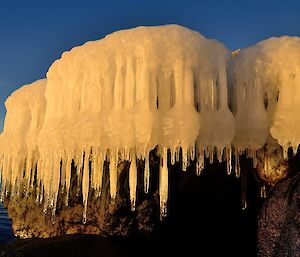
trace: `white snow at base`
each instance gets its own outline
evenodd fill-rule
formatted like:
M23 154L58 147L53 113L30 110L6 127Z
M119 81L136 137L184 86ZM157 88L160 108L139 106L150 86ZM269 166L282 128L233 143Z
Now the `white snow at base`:
M299 124L300 93L298 88L300 61L300 40L296 37L271 38L241 51L234 56L218 41L207 39L197 32L175 25L153 27L141 27L115 32L98 41L88 42L67 52L49 68L46 79L21 88L11 95L6 102L7 113L4 130L0 137L2 196L22 193L21 183L25 182L25 194L33 187L34 175L36 170L36 182L37 202L44 203L44 212L50 207L55 215L57 198L60 188L66 191L65 203L68 205L72 164L73 159L82 189L84 209L83 223L86 221L89 195L92 191L99 197L101 193L104 162L109 161L110 196L113 201L117 195L118 175L118 164L124 160L130 162L129 177L131 208L135 209L137 189L137 159L145 160L144 191L149 192L150 182L149 152L157 146L161 157L159 191L160 195L161 217L166 216L168 197L168 155L171 164L182 160L182 170L186 170L191 160L197 160L197 175L203 169L205 156L213 162L215 154L219 161L227 160L227 173L231 174L233 152L236 158L235 167L236 177L240 171L238 155L246 150L255 160L255 152L266 144L280 144L286 149L290 146L297 147L300 139ZM229 97L231 110L227 107Z

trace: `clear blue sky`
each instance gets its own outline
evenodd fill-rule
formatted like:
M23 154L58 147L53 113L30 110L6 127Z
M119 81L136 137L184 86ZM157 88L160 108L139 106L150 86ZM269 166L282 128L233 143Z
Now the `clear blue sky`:
M201 32L204 36L220 40L230 49L242 48L272 36L287 35L295 35L300 36L300 0L262 0L244 1L208 0L204 1L198 0L105 0L92 1L86 0L77 1L51 0L46 1L18 0L0 0L0 130L1 132L5 114L4 101L14 90L23 85L44 77L49 67L54 60L60 57L63 52L90 40L96 40L116 30L143 25L180 24Z

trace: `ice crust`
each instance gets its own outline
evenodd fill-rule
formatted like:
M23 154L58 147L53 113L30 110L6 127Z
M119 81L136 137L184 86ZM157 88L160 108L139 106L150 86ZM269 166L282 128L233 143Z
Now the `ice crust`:
M6 101L7 114L3 133L0 137L2 196L29 192L36 181L37 202L43 203L45 212L50 208L55 215L57 198L60 188L66 191L66 206L70 185L72 159L76 165L78 174L82 174L82 189L84 209L83 221L86 221L88 200L91 187L99 197L102 187L103 165L105 161L109 162L110 192L112 203L117 194L118 163L125 160L130 162L129 178L131 209L135 209L137 186L137 159L145 160L145 175L144 188L147 193L150 186L149 152L156 147L161 156L159 193L162 219L167 213L168 189L168 166L180 160L185 171L191 160L197 159L197 175L203 170L205 157L213 161L215 155L219 161L227 160L227 174L232 172L232 150L236 157L235 168L237 177L239 173L239 154L247 150L255 160L255 152L266 144L276 145L277 141L285 149L290 146L298 147L300 137L299 126L300 91L297 87L300 65L300 39L296 37L270 38L231 56L229 51L218 41L204 38L200 33L175 25L154 27L141 27L115 32L98 41L88 42L67 52L48 69L47 78L21 88L12 94ZM24 181L26 186L21 188Z

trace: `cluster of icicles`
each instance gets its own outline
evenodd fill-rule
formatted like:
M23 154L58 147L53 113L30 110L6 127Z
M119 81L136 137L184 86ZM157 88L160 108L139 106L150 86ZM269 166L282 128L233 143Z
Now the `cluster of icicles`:
M137 186L137 159L144 159L144 188L147 193L150 185L149 152L157 146L161 157L159 181L160 209L162 219L167 213L168 189L168 157L171 164L181 161L183 171L195 158L198 175L204 167L205 157L213 162L215 154L219 161L226 161L228 175L232 172L232 154L235 158L234 168L237 178L240 172L239 155L246 151L256 165L256 151L267 145L271 147L280 145L285 151L291 146L297 149L300 139L300 86L300 39L296 37L271 38L246 49L234 56L218 41L207 39L200 34L180 26L170 25L155 27L142 27L116 32L98 41L90 42L64 53L50 68L45 79L23 87L12 94L6 101L7 113L3 132L0 138L0 155L2 190L1 198L8 196L12 197L29 192L35 187L38 202L44 205L44 210L51 208L55 216L58 193L61 188L65 188L67 206L70 187L72 161L76 165L78 174L82 174L82 188L85 222L90 189L100 196L104 161L109 163L110 195L113 202L117 194L118 164L123 161L130 161L129 179L131 208L135 209Z

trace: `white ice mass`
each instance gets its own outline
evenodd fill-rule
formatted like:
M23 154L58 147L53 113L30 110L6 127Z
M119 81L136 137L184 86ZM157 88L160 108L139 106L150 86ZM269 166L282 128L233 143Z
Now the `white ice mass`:
M150 172L149 165L149 152L157 146L161 155L159 188L161 212L163 218L167 213L168 189L168 155L172 164L181 158L184 171L192 160L197 159L197 174L203 169L205 156L213 160L215 154L219 161L227 160L227 173L231 173L232 151L236 158L236 175L239 175L238 155L245 151L255 160L255 153L267 144L276 146L277 142L286 150L290 146L297 150L300 139L300 91L297 87L300 81L300 39L296 37L271 38L241 51L237 56L232 56L222 43L204 37L199 33L177 25L142 27L115 32L98 41L90 42L64 53L61 58L53 63L47 74L47 78L21 88L12 94L6 101L7 114L3 133L0 137L2 195L19 195L25 186L25 193L29 191L35 178L37 183L37 201L44 204L45 212L50 207L55 215L57 197L60 187L67 191L66 204L70 187L71 161L75 162L78 173L82 173L82 186L85 222L89 192L92 187L99 196L101 189L104 160L109 161L110 193L112 200L117 196L118 164L124 160L130 161L129 179L131 208L135 208L137 185L137 159L145 159L145 192L149 189Z

